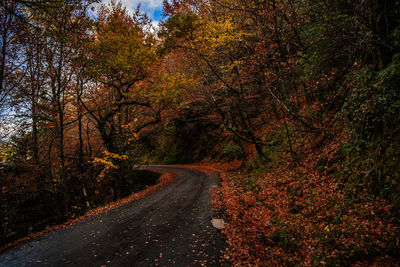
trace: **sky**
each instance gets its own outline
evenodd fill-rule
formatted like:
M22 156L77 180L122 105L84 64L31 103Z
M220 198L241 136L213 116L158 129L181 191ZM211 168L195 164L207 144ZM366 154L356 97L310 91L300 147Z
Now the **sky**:
M126 7L128 11L132 11L136 10L137 5L141 3L141 11L146 12L148 16L152 19L153 23L155 23L159 22L162 18L162 12L163 0L120 0L125 7L126 5Z
M152 21L152 29L150 29L151 32L156 31L159 29L158 24L162 18L163 8L163 0L116 0L116 2L121 1L122 5L126 7L129 12L131 12L135 11L139 3L140 5L141 3L141 11L146 13ZM102 0L102 3L107 3L111 1L112 0Z

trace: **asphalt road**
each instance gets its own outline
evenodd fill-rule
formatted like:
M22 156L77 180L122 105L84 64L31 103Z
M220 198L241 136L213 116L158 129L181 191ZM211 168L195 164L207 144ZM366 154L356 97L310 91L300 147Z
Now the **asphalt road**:
M149 193L142 198L122 205L100 214L89 217L75 224L40 237L28 243L23 244L0 253L0 266L131 266L220 266L219 259L225 244L218 230L211 225L212 213L210 209L211 191L219 185L216 177L195 170L163 166L164 167L146 167L149 169L164 170L176 173L178 177L163 188Z

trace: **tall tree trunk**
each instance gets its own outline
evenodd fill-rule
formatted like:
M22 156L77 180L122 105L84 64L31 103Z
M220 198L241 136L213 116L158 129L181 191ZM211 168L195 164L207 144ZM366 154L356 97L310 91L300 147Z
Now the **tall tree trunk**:
M83 89L83 81L79 79L79 74L78 76L78 80L77 93L76 98L77 96L77 106L78 128L78 134L79 138L78 151L78 161L81 179L82 188L82 192L86 203L87 208L90 208L90 204L88 200L87 192L85 186L85 178L84 180L85 169L83 157L83 146L82 125L82 115L81 100L80 100Z
M90 122L88 119L86 126L86 135L87 145L87 149L86 154L90 157L92 154L92 150L90 138Z
M51 154L54 140L54 136L53 138L51 138L48 148L48 171L51 178L53 175L52 170L53 172L52 167L52 158Z
M40 53L40 48L39 44L36 44L36 55L35 70L32 69L33 73L31 73L32 77L31 82L31 105L32 127L32 138L33 162L36 167L39 162L39 157L38 153L39 149L38 142L38 131L37 127L38 123L38 97L41 85L40 82L41 71L40 70L40 63L41 65L39 53Z
M2 38L1 56L0 69L0 92L1 94L4 88L3 87L5 74L5 70L7 51L7 46L8 42L7 37L8 33L9 21L10 15L6 15L4 19L5 24L1 26L3 27Z
M68 189L66 181L65 166L64 136L64 110L65 102L64 104L65 96L64 98L65 90L65 86L62 80L62 75L64 64L64 42L61 40L60 42L58 64L56 74L56 80L57 84L56 91L56 103L58 119L58 138L59 160L59 179L64 192L64 199L65 211L68 212L69 208L69 204Z
M32 115L31 113L32 119L32 142L33 142L32 146L33 154L33 162L35 166L37 166L39 162L38 147L38 131L37 126L38 122L37 111L37 106L36 99L33 95L32 100ZM33 91L32 93L34 94L35 92Z
M290 136L288 129L286 118L285 111L282 109L283 116L285 128L288 142L289 147L293 162L294 164L296 161L296 155L294 151L293 150L291 141Z

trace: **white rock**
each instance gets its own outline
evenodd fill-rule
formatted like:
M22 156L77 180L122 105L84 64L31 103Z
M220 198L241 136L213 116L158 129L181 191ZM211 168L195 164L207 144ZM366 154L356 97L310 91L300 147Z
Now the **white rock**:
M223 229L225 225L225 223L222 219L212 218L211 222L213 226L219 230Z

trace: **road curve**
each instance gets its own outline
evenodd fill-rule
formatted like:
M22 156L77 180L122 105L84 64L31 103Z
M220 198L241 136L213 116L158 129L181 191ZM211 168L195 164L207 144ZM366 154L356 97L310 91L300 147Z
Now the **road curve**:
M224 243L217 229L213 228L211 224L212 211L210 209L211 191L218 186L217 177L196 170L164 166L149 166L146 168L177 173L177 177L163 188L149 193L140 199L132 201L102 213L88 217L75 224L40 237L33 241L23 244L0 253L0 266L127 266L219 266L219 260Z

